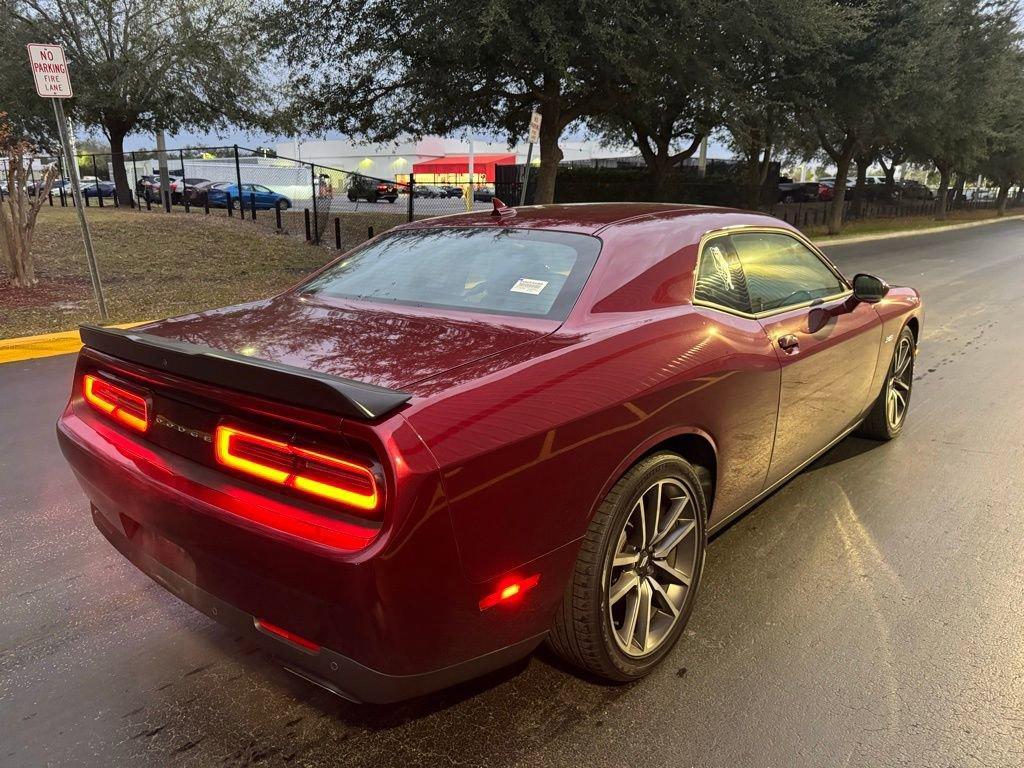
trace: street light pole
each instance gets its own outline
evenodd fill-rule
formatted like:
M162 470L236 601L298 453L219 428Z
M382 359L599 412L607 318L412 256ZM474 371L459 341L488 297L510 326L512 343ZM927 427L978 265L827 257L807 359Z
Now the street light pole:
M77 162L71 142L70 124L65 116L61 98L52 99L60 137L65 157L68 173L71 183L84 244L93 291L99 310L101 321L108 322L108 316L101 281L83 201Z

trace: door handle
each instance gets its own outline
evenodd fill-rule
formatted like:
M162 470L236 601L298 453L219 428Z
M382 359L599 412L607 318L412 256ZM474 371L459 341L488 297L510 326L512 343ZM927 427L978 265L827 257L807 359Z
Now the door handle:
M791 355L799 352L799 342L797 337L792 334L787 334L778 338L778 346L786 353Z

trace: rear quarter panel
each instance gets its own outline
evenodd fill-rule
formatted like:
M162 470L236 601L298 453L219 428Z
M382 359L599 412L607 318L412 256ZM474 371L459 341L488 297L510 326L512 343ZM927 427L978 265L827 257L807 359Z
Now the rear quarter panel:
M696 433L709 437L717 452L719 481L712 520L757 494L763 485L773 441L779 384L779 366L769 342L759 328L744 327L741 319L727 325L690 306L655 311L626 326L595 328L579 336L557 334L537 343L544 348L519 349L522 360L485 361L417 388L425 395L436 394L405 414L438 460L463 565L472 581L485 581L582 537L600 500L627 467L653 445L677 434Z

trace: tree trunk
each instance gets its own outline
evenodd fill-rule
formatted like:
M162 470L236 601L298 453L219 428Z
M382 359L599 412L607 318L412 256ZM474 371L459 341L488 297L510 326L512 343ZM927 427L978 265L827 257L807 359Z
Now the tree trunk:
M671 156L660 151L647 162L648 171L651 181L651 199L655 201L663 201L667 195L666 188L672 173L673 164Z
M856 164L857 172L851 208L851 216L854 218L860 218L863 210L866 185L866 176L871 160L862 156L856 159Z
M539 107L542 120L539 133L540 163L533 199L533 204L548 204L553 203L558 166L563 157L559 142L563 127L561 81L560 76L547 74L544 76L543 89L544 97Z
M961 172L953 191L952 197L953 208L960 208L964 199L964 191L966 180L966 176Z
M939 171L940 175L940 181L936 196L936 219L940 221L946 220L950 173L950 168L948 165L936 163L936 167Z
M49 196L52 184L57 174L57 167L53 164L45 171L34 196L30 196L25 189L27 178L25 153L17 149L7 154L8 192L0 206L0 236L9 259L13 276L12 283L16 288L31 288L37 284L31 249L37 215L43 203Z
M828 234L832 235L839 234L842 228L843 210L846 197L846 182L853 153L853 148L844 148L843 152L838 158L833 200L830 205L828 224Z
M116 187L116 193L119 204L123 207L131 207L133 198L124 159L124 143L125 133L108 128L107 131L110 143L113 181Z
M1001 217L1005 215L1009 193L1010 183L1007 182L1000 184L997 200L997 216Z

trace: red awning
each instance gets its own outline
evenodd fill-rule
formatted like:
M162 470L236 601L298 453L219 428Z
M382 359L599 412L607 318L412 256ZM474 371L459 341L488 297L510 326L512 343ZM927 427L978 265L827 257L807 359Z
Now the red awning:
M468 174L469 155L451 155L431 160L415 163L413 167L413 174ZM491 182L495 181L495 165L514 165L516 161L516 154L479 154L474 156L474 174L484 174L487 181Z

